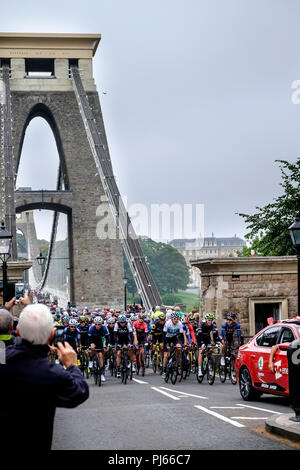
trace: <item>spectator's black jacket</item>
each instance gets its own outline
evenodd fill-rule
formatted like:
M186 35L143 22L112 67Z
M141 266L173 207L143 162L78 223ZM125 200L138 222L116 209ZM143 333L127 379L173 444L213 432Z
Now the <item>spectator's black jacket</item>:
M50 364L48 358L49 348L45 345L33 345L25 340L18 338L15 345L6 348L6 364L0 364L0 423L4 423L5 429L1 436L1 446L6 445L10 447L31 449L33 445L35 449L46 450L51 448L53 429L53 423L56 407L73 408L82 403L89 397L89 390L86 382L77 366L72 366L67 369L57 364Z

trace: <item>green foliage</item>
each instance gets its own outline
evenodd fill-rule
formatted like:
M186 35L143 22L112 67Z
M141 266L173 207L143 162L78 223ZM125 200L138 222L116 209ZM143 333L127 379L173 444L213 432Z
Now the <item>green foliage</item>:
M189 281L189 271L184 258L177 250L168 244L158 243L148 238L139 238L141 247L149 265L150 270L161 296L168 293L176 293L180 289L185 290ZM124 261L125 273L128 280L127 289L133 296L137 290L126 258L124 255Z
M178 303L181 303L181 297L178 295L171 293L170 293L162 296L162 300L164 305L167 305L172 306Z
M238 257L250 257L251 255L251 248L249 248L245 246L243 246L242 250L238 250L237 253Z
M256 255L265 256L278 256L291 255L295 254L288 228L293 222L296 214L300 209L300 157L293 164L283 160L276 160L280 165L282 180L280 184L284 191L282 195L274 199L272 203L268 204L261 208L256 206L257 212L252 215L243 215L248 231L246 238L251 242L251 249L255 250Z

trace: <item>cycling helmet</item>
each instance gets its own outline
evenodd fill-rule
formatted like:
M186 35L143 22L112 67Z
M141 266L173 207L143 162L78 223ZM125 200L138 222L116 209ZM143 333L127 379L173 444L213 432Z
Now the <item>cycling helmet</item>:
M108 317L107 319L107 323L110 324L114 324L115 322L115 318L113 317Z
M69 325L72 326L76 326L77 324L77 320L73 318L71 320L70 318Z
M171 319L179 319L180 317L179 313L177 311L173 311L175 312L172 312L171 317Z
M70 316L65 315L62 320L64 324L65 323L67 322L68 324L70 320L69 317Z
M126 315L122 314L120 316L119 314L118 321L121 323L126 323L127 321Z
M214 314L210 313L206 313L208 314L205 314L204 318L207 319L215 320L214 319Z
M226 319L229 319L234 321L236 318L236 314L232 312L230 312L226 314Z
M100 324L101 324L103 323L103 319L99 316L98 316L94 318L94 323L95 325Z
M79 321L82 322L86 322L86 317L82 315L79 317Z
M160 314L158 318L160 319L158 320L164 321L166 318L165 314L161 313L163 314Z

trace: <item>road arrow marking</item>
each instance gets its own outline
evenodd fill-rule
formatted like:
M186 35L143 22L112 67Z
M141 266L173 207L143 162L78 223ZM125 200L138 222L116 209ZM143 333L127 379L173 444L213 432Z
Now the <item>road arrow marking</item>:
M244 420L265 420L269 418L265 417L231 417L231 419Z
M162 389L170 391L177 393L181 395L184 395L198 398L203 399L207 399L207 397L197 395L193 394L191 394L184 392L172 389L171 389L164 387L159 387Z
M250 408L251 409L255 409L261 411L269 412L269 413L281 415L283 413L273 411L273 410L266 409L252 406L243 404L237 404L237 406L242 407Z
M148 382L147 382L133 378L132 379L132 380L140 384L148 384Z
M176 397L173 396L164 391L159 389L155 387L151 387L151 389L152 389L171 398L174 400L180 400L180 398Z
M204 407L198 405L194 405L194 407L198 409L214 416L219 419L224 421L236 427L243 428L241 427L245 427L243 424L239 423L228 418L213 411Z

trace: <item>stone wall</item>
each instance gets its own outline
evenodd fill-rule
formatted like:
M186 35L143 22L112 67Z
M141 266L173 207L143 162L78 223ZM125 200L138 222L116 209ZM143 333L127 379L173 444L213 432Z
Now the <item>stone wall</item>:
M262 259L242 258L215 260L210 259L193 261L193 265L199 268L201 272L200 313L212 312L216 315L218 326L220 326L225 315L229 311L236 312L244 334L254 334L253 328L254 308L254 303L280 303L282 319L286 317L291 318L297 316L297 264L296 257L266 257Z

